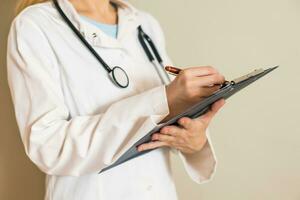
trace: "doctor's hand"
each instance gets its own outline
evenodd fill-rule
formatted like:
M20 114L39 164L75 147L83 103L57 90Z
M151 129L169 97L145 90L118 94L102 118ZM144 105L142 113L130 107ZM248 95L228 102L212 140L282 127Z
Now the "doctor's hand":
M208 112L201 116L197 118L193 119L186 117L180 118L178 121L179 126L173 126L175 125L167 126L163 127L160 132L152 134L152 141L138 146L138 151L143 151L165 146L178 149L183 153L188 154L192 154L197 152L201 150L207 141L206 130L210 122L215 115L224 104L225 100L221 99L213 104Z
M204 66L202 67L193 67L182 69L176 77L170 84L166 86L166 92L170 113L163 121L165 121L169 119L183 111L187 108L191 106L200 101L206 97L209 96L219 89L221 84L224 83L225 79L224 76L219 73L215 68L208 66Z

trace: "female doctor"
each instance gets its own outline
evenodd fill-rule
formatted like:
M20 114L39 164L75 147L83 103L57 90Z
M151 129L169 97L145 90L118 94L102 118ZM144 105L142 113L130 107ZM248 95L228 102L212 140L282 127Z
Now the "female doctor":
M149 14L138 10L127 2L120 0L59 0L55 1L35 0L21 0L18 13L11 26L8 44L8 80L18 125L26 153L29 157L41 170L47 174L45 199L52 200L173 200L177 198L171 171L169 155L170 150L179 155L190 177L198 183L209 180L214 171L216 162L210 142L207 128L212 118L223 105L225 100L217 101L206 114L196 119L182 118L178 121L179 125L165 127L152 136L152 141L138 147L138 151L155 150L102 173L98 172L115 161L120 154L159 123L167 120L217 90L224 81L224 77L213 67L193 67L182 70L176 78L168 77L156 60L149 62L149 56L141 42L140 35L148 43L147 36L151 38L163 62L162 66L172 64L166 53L164 37L159 23Z

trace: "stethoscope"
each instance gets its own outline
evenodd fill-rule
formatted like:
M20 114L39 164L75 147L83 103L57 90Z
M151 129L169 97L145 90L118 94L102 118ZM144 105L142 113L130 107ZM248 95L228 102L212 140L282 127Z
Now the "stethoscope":
M58 11L64 20L76 35L83 43L88 49L95 57L100 63L108 73L110 78L113 83L122 88L127 88L129 84L129 78L125 70L118 66L114 66L112 69L102 58L89 43L82 35L78 29L76 28L63 11L60 6L57 0L53 0L55 6ZM138 37L139 41L147 56L149 60L155 67L163 83L167 84L171 81L167 73L164 69L163 61L157 49L152 40L143 30L141 26L138 26ZM155 58L159 65L161 66L162 70L165 74L165 77L163 77L159 70L156 66L155 62ZM152 54L149 48L148 49L148 44L154 54L154 57Z

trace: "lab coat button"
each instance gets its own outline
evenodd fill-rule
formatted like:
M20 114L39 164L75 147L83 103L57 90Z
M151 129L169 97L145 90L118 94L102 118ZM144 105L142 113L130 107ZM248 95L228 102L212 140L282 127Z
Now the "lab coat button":
M98 34L94 33L92 34L95 39L97 36L97 35Z
M149 191L152 189L152 185L148 185L147 188L148 192Z

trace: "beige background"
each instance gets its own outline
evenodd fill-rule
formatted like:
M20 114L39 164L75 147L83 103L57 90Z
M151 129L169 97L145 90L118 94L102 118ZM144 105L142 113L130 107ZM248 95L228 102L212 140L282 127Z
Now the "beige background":
M194 0L183 1L168 0L131 0L134 4L140 8L148 11L158 18L166 34L169 54L178 66L215 65L229 79L233 78L249 71L258 66L271 66L279 64L281 67L271 75L261 80L228 101L226 106L214 120L211 127L212 137L218 159L218 168L213 180L207 184L199 185L192 182L186 175L178 158L174 158L174 171L180 199L197 200L201 199L212 200L300 200L300 116L300 91L299 87L300 67L300 0ZM0 200L40 200L43 196L43 176L31 162L25 156L16 125L6 78L5 52L7 34L12 15L13 0L1 0L0 35L1 44L0 63L1 68L0 87L1 106L0 119Z

